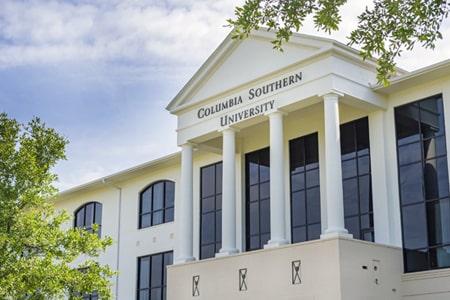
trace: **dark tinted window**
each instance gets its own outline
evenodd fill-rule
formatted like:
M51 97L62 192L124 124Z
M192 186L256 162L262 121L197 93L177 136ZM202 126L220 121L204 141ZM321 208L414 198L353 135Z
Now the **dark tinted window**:
M170 181L159 181L146 188L140 195L139 224L139 229L173 221L174 219L174 182Z
M352 234L354 238L363 240L374 241L373 209L372 200L369 136L368 121L367 117L346 123L340 126L341 142L341 158L343 186L344 209L345 223L346 229Z
M220 162L215 164L201 168L201 193L200 197L201 203L200 208L201 212L200 229L200 259L211 258L215 256L215 253L218 253L221 247L221 232L222 224L221 220L222 214L222 162Z
M95 224L99 227L97 232L98 236L101 236L102 219L102 204L97 202L92 202L84 205L78 209L75 213L74 227L83 228L90 232L94 232L93 224Z
M173 263L173 252L166 252L148 256L140 257L138 260L138 273L137 296L137 300L166 300L167 273L167 266Z
M291 235L292 243L301 242L320 238L321 228L320 201L320 185L318 155L318 135L315 133L310 135L291 140L289 144L290 162L291 205Z
M406 272L420 271L441 268L445 268L450 266L450 210L448 173L442 96L439 95L395 108L395 114L400 198L401 202L403 240L404 254L404 264Z
M251 153L246 154L246 247L247 251L262 249L265 244L269 241L270 235L270 155L269 148L265 148Z

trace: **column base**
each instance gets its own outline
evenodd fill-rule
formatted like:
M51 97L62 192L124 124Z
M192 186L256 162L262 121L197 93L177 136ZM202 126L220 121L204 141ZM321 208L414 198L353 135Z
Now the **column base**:
M320 235L320 239L325 239L338 238L336 237L342 238L353 239L353 235L348 233L349 232L345 229L340 229L342 230L326 230L325 233L324 233Z
M219 253L216 253L215 256L216 258L221 257L223 257L239 253L239 250L235 248L229 248L227 249L220 249Z
M174 264L181 264L190 262L195 261L195 257L179 257L181 258L177 258L174 262Z
M283 246L289 244L289 241L284 239L280 239L276 240L269 240L267 244L265 246L264 244L264 249L276 248L277 247Z

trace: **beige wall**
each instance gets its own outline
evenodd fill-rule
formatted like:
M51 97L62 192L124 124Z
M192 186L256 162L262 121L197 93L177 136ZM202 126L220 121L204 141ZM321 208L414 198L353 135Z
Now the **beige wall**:
M377 245L359 241L340 239L328 239L315 241L275 248L240 254L232 256L168 267L168 300L201 299L227 300L232 299L268 299L279 300L283 299L326 300L400 299L400 274L402 273L401 250L397 248ZM301 261L300 273L301 283L293 284L292 279L293 275L292 266L292 261ZM239 269L247 269L246 278L247 290L239 291ZM199 276L198 296L193 296L193 276ZM374 261L379 262L380 268L374 273L372 265ZM374 280L375 276L379 280L377 285Z

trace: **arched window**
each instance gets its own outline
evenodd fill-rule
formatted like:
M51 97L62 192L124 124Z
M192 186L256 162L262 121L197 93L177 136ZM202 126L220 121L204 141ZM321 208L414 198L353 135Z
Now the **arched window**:
M94 223L98 225L98 229L97 233L99 237L101 236L102 218L102 204L97 202L92 202L84 205L78 209L75 213L74 227L81 228L85 228L89 232L93 232L93 225Z
M144 190L140 194L139 223L139 228L144 228L172 221L174 220L174 182L170 181L159 181L149 186Z

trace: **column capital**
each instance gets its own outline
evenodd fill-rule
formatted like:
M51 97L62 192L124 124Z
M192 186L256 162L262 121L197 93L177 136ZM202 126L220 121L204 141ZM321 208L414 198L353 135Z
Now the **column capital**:
M325 99L330 98L337 98L342 97L346 94L338 90L332 89L329 91L321 94L317 94L319 95L317 96Z
M195 143L190 142L186 142L184 143L179 145L179 147L184 148L196 148L197 146L197 144Z
M232 132L236 133L240 132L240 130L234 127L230 126L225 126L227 127L224 127L218 130L218 132L224 134L222 133L228 132Z
M282 110L276 109L277 110L273 110L265 113L264 115L270 118L273 117L277 116L281 116L282 117L287 115L288 113Z

